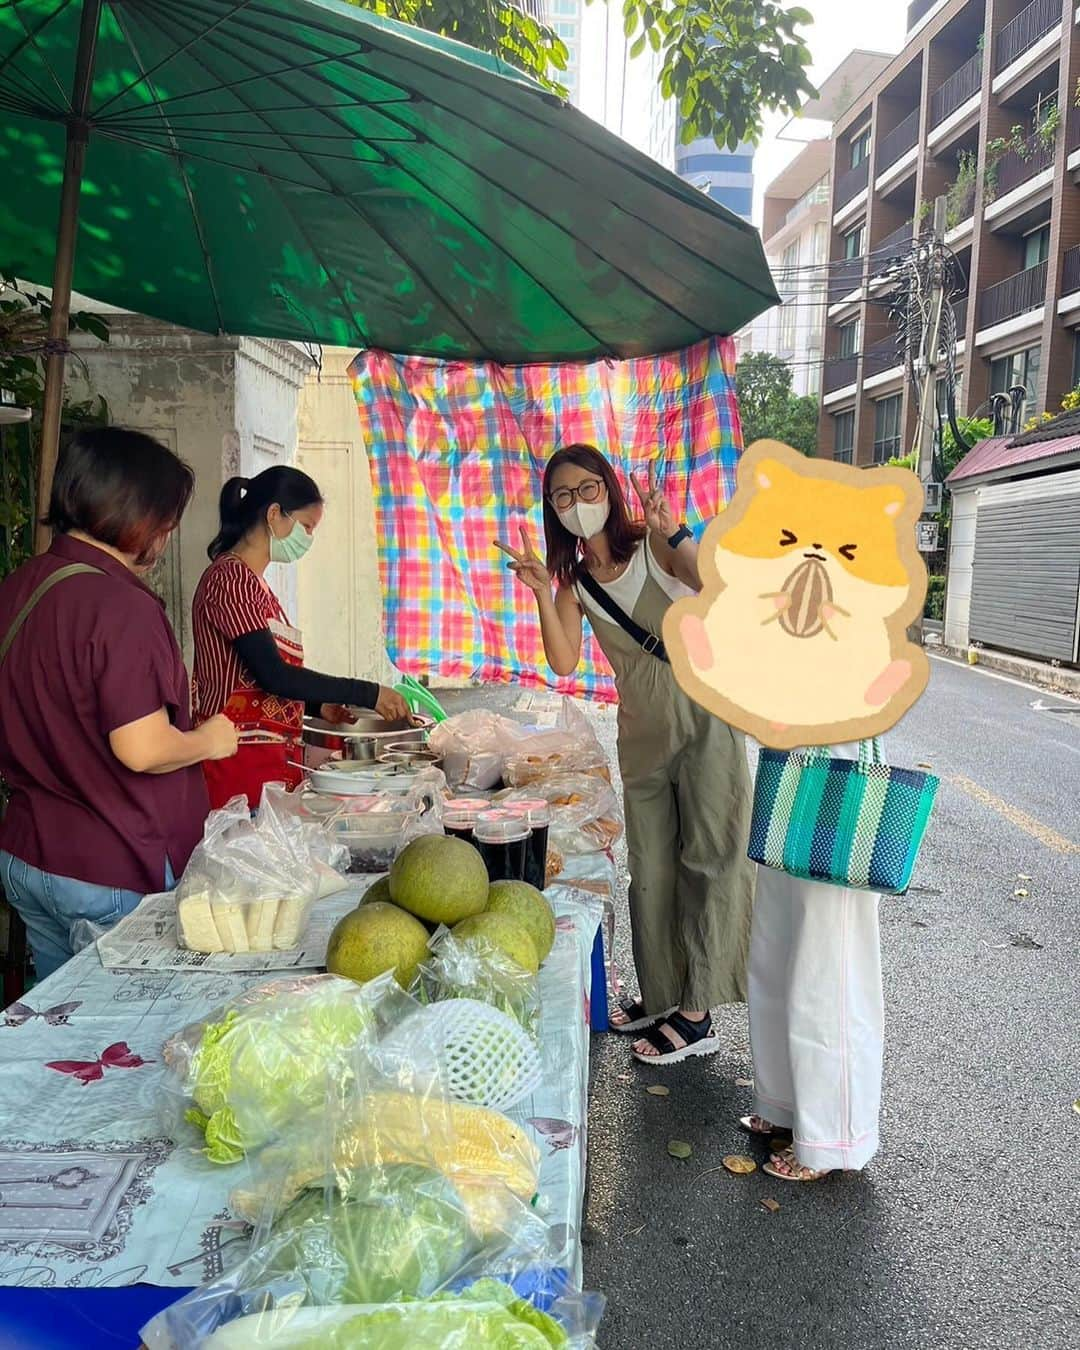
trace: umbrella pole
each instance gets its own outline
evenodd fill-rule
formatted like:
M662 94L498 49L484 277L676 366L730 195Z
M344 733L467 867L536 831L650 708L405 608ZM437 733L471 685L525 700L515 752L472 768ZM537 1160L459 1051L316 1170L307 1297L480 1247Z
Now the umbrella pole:
M50 317L48 327L40 452L38 465L36 502L38 518L47 512L58 451L63 403L65 359L68 342L73 271L80 197L89 135L88 113L100 18L103 0L83 0L70 112L66 122L66 146L53 272ZM51 541L51 531L38 520L35 526L35 553L47 551Z

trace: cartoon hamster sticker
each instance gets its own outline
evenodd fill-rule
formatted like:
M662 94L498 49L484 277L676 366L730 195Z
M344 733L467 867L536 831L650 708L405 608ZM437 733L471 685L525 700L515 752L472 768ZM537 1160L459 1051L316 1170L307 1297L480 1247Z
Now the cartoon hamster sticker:
M759 441L740 460L735 496L705 532L698 559L703 588L699 596L675 603L666 615L662 634L677 680L688 695L713 714L775 749L846 742L877 736L893 726L925 690L930 672L926 653L907 639L907 629L922 610L927 584L925 565L915 545L915 525L923 506L923 487L912 471L891 467L865 469L807 458L779 442Z

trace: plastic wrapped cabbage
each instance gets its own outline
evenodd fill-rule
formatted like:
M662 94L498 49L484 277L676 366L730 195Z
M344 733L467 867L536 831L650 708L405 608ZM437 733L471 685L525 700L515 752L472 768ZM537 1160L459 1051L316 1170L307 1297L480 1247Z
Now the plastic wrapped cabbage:
M439 1171L416 1164L369 1169L350 1177L347 1195L320 1189L303 1192L274 1225L275 1251L268 1272L273 1275L305 1271L312 1303L319 1305L334 1303L372 1304L430 1295L441 1287L480 1247L453 1184Z
M343 1091L356 1071L358 1047L374 1038L384 1006L398 995L409 1008L414 1006L388 978L362 986L335 976L318 976L305 981L276 982L243 998L206 1022L188 1029L166 1045L163 1058L180 1078L188 1106L183 1117L203 1132L206 1156L214 1163L230 1164L273 1140L287 1139L298 1117L323 1109L331 1093Z

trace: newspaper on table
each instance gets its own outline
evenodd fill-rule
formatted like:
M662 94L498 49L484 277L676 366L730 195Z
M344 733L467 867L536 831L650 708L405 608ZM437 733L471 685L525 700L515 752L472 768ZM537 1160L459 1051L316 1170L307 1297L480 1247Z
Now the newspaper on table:
M341 917L356 905L360 897L355 886L350 883L349 888L312 904L300 944L292 949L260 952L204 953L182 948L178 942L175 894L147 895L135 910L97 940L97 948L102 966L109 970L196 970L214 973L257 974L318 969L325 966L327 945L333 928Z

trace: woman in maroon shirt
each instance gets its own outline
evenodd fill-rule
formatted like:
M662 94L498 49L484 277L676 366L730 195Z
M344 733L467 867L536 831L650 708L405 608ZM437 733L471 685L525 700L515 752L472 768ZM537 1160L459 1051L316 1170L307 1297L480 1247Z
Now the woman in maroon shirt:
M173 885L200 836L208 805L200 763L235 753L236 732L224 716L191 730L188 677L162 602L140 579L161 557L192 493L191 469L161 444L140 433L105 427L80 430L59 458L47 521L57 533L49 552L22 565L0 585L0 773L10 797L0 832L0 883L26 925L39 980L72 956L71 928L82 919L107 927L131 910L143 895Z

